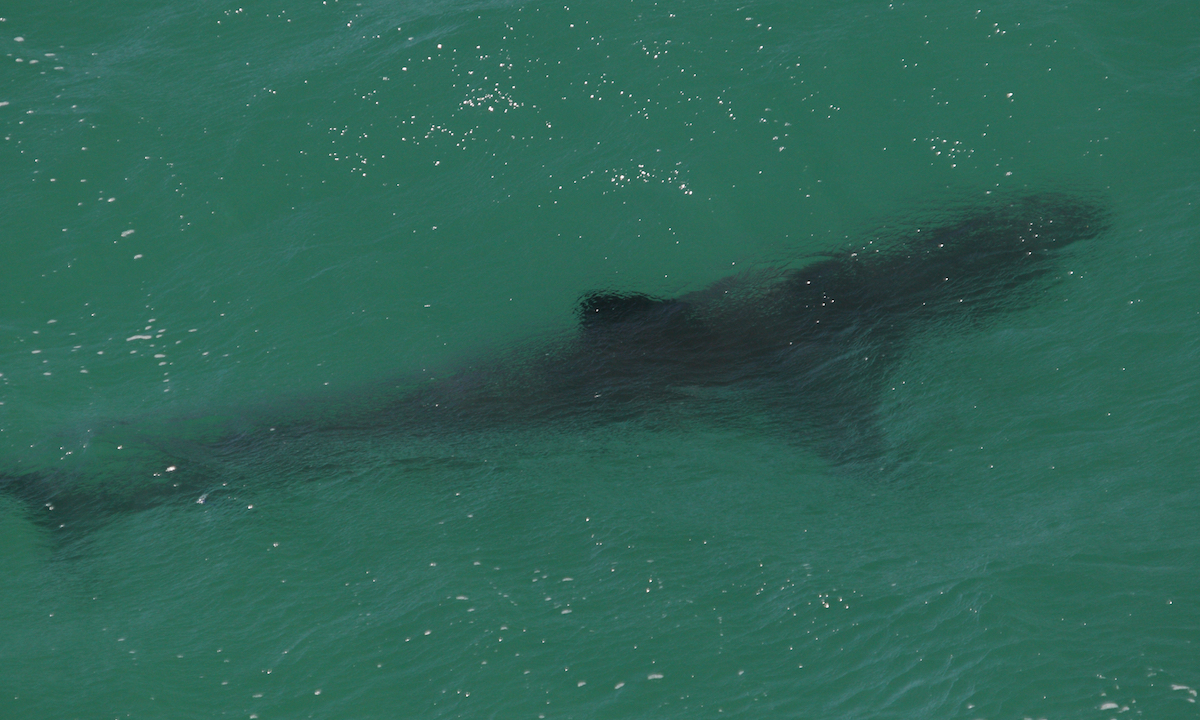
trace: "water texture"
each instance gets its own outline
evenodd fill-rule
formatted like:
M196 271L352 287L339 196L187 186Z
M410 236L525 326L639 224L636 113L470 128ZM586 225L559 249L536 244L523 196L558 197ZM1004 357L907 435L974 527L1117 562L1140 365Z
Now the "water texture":
M0 718L186 717L807 718L1196 718L1200 683L1200 374L1200 212L1200 16L1191 4L644 2L589 3L319 1L94 3L14 0L0 8L0 524ZM1102 206L1103 232L1054 251L1049 269L986 319L954 314L920 326L870 386L871 463L845 464L775 404L745 384L696 381L598 422L538 422L466 423L436 434L380 421L379 408L476 367L504 366L515 377L541 353L575 342L581 297L690 298L732 275L736 288L803 268L1010 199L1055 196ZM75 532L55 531L16 487L20 477L48 477L101 499L107 487L155 497L144 505L97 502L94 522ZM205 460L198 483L164 493L166 454L191 460ZM279 422L291 444L251 442Z

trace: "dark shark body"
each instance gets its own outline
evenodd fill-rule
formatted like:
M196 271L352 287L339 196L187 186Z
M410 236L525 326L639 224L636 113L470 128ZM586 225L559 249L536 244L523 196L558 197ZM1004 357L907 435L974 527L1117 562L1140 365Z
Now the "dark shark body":
M1060 247L1098 235L1106 227L1106 214L1097 203L1045 193L942 212L938 217L882 230L855 249L832 253L797 269L763 272L729 278L700 291L669 299L634 293L592 292L580 299L578 331L571 337L465 367L438 380L409 385L403 392L346 408L283 422L219 421L205 433L196 430L203 420L190 419L149 429L129 423L111 434L126 438L122 454L110 452L89 464L90 470L18 472L0 478L4 491L27 502L34 519L51 527L86 527L112 514L172 502L205 501L210 492L244 482L238 468L265 454L278 458L316 446L313 438L449 436L498 428L603 423L644 416L671 404L719 405L729 391L784 420L785 426L835 464L872 463L880 454L881 436L875 417L879 394L893 363L922 331L963 328L1035 301L1057 266L1055 257Z

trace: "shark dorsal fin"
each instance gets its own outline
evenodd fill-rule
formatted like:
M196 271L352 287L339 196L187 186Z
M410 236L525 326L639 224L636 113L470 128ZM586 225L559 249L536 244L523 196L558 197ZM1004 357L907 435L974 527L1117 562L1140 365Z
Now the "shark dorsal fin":
M650 312L675 304L678 301L660 299L640 293L625 293L595 291L585 294L581 299L579 305L580 321L583 328L602 327L640 317Z

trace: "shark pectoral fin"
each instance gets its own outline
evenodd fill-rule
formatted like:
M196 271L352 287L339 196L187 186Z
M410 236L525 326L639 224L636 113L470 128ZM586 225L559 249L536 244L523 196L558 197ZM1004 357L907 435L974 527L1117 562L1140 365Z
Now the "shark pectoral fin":
M892 450L880 410L877 383L871 374L837 373L832 376L819 372L815 378L792 385L774 384L761 390L755 401L771 415L780 430L813 451L833 467L869 471L888 465Z
M852 412L837 413L818 428L813 429L810 436L819 453L831 463L841 466L883 466L888 449L885 432L874 409L866 410L859 408Z

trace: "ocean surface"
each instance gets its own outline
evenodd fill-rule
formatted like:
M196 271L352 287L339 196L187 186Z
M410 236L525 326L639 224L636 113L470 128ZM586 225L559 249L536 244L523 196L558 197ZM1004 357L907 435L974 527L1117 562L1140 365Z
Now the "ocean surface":
M38 477L97 500L85 529L55 530L21 494L0 490L0 718L1013 718L1200 718L1200 15L1194 2L930 2L305 0L5 0L0 22L0 483ZM487 357L518 363L577 334L579 299L592 290L673 298L733 275L799 267L888 226L996 196L1084 196L1105 206L1108 229L1062 251L1037 300L979 323L935 326L912 340L875 401L883 461L873 470L833 463L738 387L680 390L681 400L652 413L577 423L525 423L537 406L511 408L513 421L416 436L377 425L305 436L302 427L367 409ZM295 429L296 452L251 447L208 458L197 485L162 493L167 471L147 447L194 447L278 419ZM693 391L717 411L694 412L685 397Z

